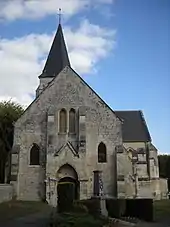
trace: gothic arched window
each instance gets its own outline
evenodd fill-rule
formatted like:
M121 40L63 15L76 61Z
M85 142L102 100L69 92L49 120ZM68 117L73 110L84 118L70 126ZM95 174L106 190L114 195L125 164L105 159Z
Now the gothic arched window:
M59 118L59 132L62 133L66 133L67 129L67 113L65 109L63 109L60 111Z
M38 145L34 143L30 151L30 165L39 165L40 164L39 160L40 156L39 158L40 154L40 149Z
M107 158L106 145L102 142L101 142L98 147L98 161L99 163L103 163L107 162Z
M76 119L76 113L74 109L70 109L69 114L69 132L71 133L75 133L75 129Z

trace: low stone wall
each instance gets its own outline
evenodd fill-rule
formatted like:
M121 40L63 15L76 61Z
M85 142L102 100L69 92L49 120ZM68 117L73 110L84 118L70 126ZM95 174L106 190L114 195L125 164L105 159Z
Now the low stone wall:
M161 178L160 179L160 187L161 195L161 199L167 199L168 197L168 188L167 179Z
M161 178L158 179L154 181L154 179L152 183L155 187L156 189L157 187L156 195L155 199L159 200L162 199L168 199L168 190L167 179Z
M151 182L149 181L139 181L138 184L138 197L141 198L153 198L152 187Z
M0 203L4 202L9 201L12 199L13 195L13 189L12 185L8 184L0 184Z

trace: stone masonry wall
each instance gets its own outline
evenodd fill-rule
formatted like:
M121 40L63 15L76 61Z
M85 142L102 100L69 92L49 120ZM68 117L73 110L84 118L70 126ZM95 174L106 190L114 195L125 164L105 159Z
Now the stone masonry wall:
M151 149L150 152L150 169L151 167L150 171L151 173L151 178L159 178L159 168L158 157L157 150L155 150Z
M47 88L47 85L51 82L53 78L41 78L40 81L40 83L36 91L36 96L37 98L40 94L45 88L46 86Z
M85 185L81 188L87 189L86 197L92 195L93 175L94 170L103 170L104 188L104 192L106 196L116 196L116 156L115 147L122 144L121 127L121 123L110 108L76 75L74 71L67 66L48 86L41 94L31 105L25 112L21 118L16 122L14 144L20 146L19 161L18 186L17 188L18 198L27 199L31 197L38 200L39 190L44 181L47 176L56 177L56 172L61 165L67 163L74 166L76 171L79 175L79 180L83 182L82 185ZM68 134L62 139L58 133L58 112L63 106L67 110L74 108L77 112L82 106L85 110L86 134L86 151L79 154L79 159L70 153L67 157L63 156L64 152L54 158L54 154L58 151L60 147L68 141ZM33 143L37 143L41 149L41 164L39 168L29 166L29 152ZM49 112L53 114L54 118L53 145L49 151L48 150L47 137L47 116ZM104 142L107 148L107 163L98 163L97 153L99 142ZM74 143L75 138L69 138ZM45 166L46 159L47 157L47 166ZM28 192L28 188L33 190Z
M132 198L135 194L135 190L133 178L134 178L133 173L132 163L131 158L131 154L127 152L126 148L122 149L122 152L117 152L117 185L118 185L117 189L118 197L121 198Z

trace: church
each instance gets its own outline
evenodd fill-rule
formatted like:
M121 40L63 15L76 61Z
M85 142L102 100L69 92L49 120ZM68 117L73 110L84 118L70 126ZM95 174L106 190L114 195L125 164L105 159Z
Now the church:
M12 151L11 172L11 184L13 185L15 197L19 200L45 200L51 205L56 206L58 197L58 184L62 182L72 182L75 186L75 199L88 199L95 195L101 195L106 198L152 198L157 199L166 198L167 194L166 180L159 178L159 170L157 153L158 151L152 143L150 134L142 111L137 110L127 111L115 111L108 106L102 99L72 68L69 59L61 24L59 23L58 28L42 73L39 77L39 85L36 91L36 98L29 106L15 124L14 137L14 142Z

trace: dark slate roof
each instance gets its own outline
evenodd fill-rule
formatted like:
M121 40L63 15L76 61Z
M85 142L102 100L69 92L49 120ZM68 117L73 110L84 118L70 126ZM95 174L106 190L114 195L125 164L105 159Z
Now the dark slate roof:
M40 78L54 77L60 73L65 67L66 66L70 66L70 63L66 46L62 30L61 24L59 24L55 37L50 50L43 72L39 77Z
M123 142L146 142L151 141L151 139L145 120L142 111L115 111L116 115L122 119L123 121L122 129L123 137Z

